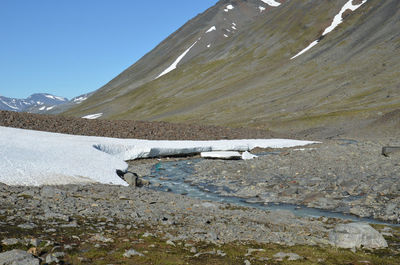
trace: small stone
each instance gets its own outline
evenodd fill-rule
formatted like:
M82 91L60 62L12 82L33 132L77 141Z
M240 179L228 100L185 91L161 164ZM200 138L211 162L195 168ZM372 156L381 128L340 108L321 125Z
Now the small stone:
M251 265L251 262L249 260L245 260L244 263L246 265Z
M123 257L129 258L133 256L143 256L145 255L141 253L136 251L137 250L132 249L129 249L128 251L127 249L123 255Z

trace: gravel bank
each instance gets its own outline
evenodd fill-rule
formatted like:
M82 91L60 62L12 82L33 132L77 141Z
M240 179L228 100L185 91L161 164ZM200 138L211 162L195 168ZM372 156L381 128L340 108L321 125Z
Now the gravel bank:
M283 244L327 244L327 230L333 226L308 218L297 218L289 212L284 211L271 213L254 209L241 208L230 205L198 200L170 193L156 192L151 190L107 185L80 185L29 187L11 187L0 183L0 225L18 227L23 229L38 228L45 230L55 226L79 226L79 220L91 220L95 230L102 231L108 226L120 225L133 227L143 225L160 228L160 233L169 234L169 240L187 240L204 241L216 243L226 243L234 241L244 241L271 242Z
M45 115L0 111L0 126L19 128L68 134L94 136L99 136L121 138L130 138L154 140L204 140L227 139L247 139L266 138L277 137L273 133L266 131L243 128L233 129L215 126L207 126L195 124L177 124L162 122L130 121L91 120L60 116L50 115Z

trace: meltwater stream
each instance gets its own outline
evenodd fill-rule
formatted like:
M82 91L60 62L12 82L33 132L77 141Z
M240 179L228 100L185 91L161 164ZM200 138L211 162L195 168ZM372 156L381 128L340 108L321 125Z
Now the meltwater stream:
M321 217L336 218L355 221L358 222L365 222L375 224L382 224L394 226L400 226L400 224L397 225L369 218L362 218L352 215L320 209L290 204L280 203L253 203L243 198L232 196L221 196L217 191L222 189L226 192L231 192L226 188L217 187L207 184L196 186L190 184L184 181L187 177L196 174L193 165L202 159L189 159L191 160L186 160L167 162L159 162L152 168L151 177L143 177L151 182L150 188L155 190L171 192L188 196L199 199L226 203L235 204L240 206L251 207L259 209L271 211L276 210L288 210L292 212L297 216L306 217Z

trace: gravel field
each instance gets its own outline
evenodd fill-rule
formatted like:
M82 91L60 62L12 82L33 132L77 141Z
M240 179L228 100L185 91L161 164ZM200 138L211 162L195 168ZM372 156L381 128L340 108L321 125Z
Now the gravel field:
M322 257L336 244L331 237L337 225L348 221L323 217L319 218L296 217L293 213L286 211L268 211L228 204L194 199L184 195L156 191L146 188L99 185L79 185L28 187L12 187L0 183L0 252L16 249L29 249L40 264L108 264L117 258L109 256L108 248L112 245L121 264L164 264L155 262L159 257L149 256L152 252L162 256L172 252L186 263L168 263L173 264L203 264L211 257L219 261L211 264L275 264L280 260L268 252L268 247L274 250L304 245L302 249L289 249L309 257L304 259L295 253L287 254L302 260L299 264L346 264L341 261L322 262L327 259L309 253L307 246L319 245ZM356 139L325 139L322 143L300 148L253 150L259 157L249 161L201 160L193 164L194 174L186 176L185 182L195 187L214 186L218 195L239 197L251 202L264 203L287 203L347 213L363 217L369 217L393 223L400 223L400 154L393 154L388 157L381 155L382 146L389 144L400 144L392 137L390 141L377 138L372 141ZM230 129L219 127L148 122L89 120L53 116L26 114L0 111L0 126L40 130L63 133L128 138L165 139L201 139L270 138L276 136L269 132L247 129ZM370 264L397 264L400 259L399 229L388 225L376 227L387 240L390 247L384 252L359 252L353 255L349 252L337 252L329 254L338 257L345 253L344 260L353 260L353 265L362 260L371 260ZM142 176L151 176L153 166L160 162L181 160L187 158L166 158L129 161L130 169ZM232 247L236 252L245 251L239 258L225 253ZM243 251L242 244L257 244L264 250L255 250L249 245ZM134 244L145 253L139 255L131 248ZM251 253L267 250L269 257ZM133 256L137 263L130 263L127 258ZM211 244L212 248L201 248L202 244ZM358 237L345 235L353 241ZM179 247L183 253L174 253ZM154 247L163 253L152 251ZM273 258L273 263L264 262Z

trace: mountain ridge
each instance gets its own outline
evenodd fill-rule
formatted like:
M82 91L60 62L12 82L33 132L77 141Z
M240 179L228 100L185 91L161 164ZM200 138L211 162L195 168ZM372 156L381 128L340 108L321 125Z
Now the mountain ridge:
M45 114L43 113L51 114L55 114L63 111L66 106L71 107L74 105L79 104L86 100L91 93L81 95L73 98L70 100L64 97L57 96L47 93L35 93L24 99L4 97L6 96L0 96L0 110L21 112L38 113Z

